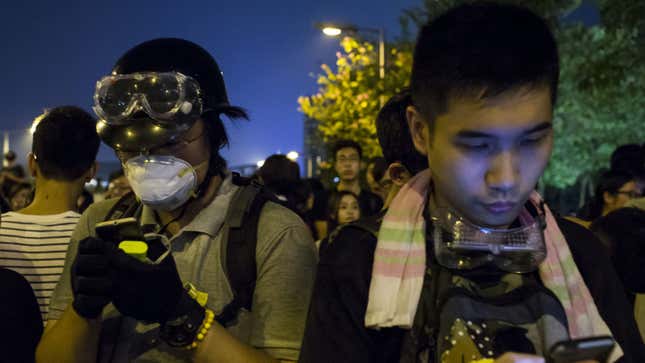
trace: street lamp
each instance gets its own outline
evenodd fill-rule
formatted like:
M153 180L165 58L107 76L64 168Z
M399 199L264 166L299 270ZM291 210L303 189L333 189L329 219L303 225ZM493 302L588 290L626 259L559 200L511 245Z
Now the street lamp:
M296 162L299 156L299 153L295 151L291 151L285 156L290 160L295 162L295 160Z
M330 23L317 23L316 27L320 29L325 35L334 37L346 33L352 34L361 31L378 34L378 52L379 56L378 60L379 72L379 78L384 80L385 72L385 53L384 30L383 28L376 28L358 27L353 25Z

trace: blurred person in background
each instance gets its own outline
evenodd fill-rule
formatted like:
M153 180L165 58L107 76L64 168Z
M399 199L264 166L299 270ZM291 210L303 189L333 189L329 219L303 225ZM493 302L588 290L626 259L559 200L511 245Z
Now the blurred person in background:
M327 193L322 182L317 178L309 178L304 180L307 189L311 192L306 200L305 209L305 217L303 218L310 228L314 240L316 241L320 239L316 225L316 221L322 218L318 216L323 216L327 208Z
M634 175L637 185L637 186L641 193L645 192L645 145L633 144L626 144L620 146L615 149L611 156L610 165L610 170L628 173Z
M613 211L599 218L592 223L590 228L607 247L615 268L624 286L630 302L634 307L634 314L642 337L645 341L645 223L645 210L637 208L624 207Z
M308 200L312 195L309 185L300 179L300 170L299 165L282 154L275 154L268 157L262 166L257 172L257 176L267 189L274 193L279 202L299 215L304 221L308 210L307 204Z
M386 172L388 168L388 165L384 157L376 157L371 161L366 169L366 181L371 191L375 194L379 195L384 202L389 190L390 182Z
M339 179L336 189L331 191L331 193L343 191L349 191L355 194L358 198L361 209L366 217L380 212L383 202L380 196L368 190L362 188L360 182L360 169L362 161L362 148L358 143L352 140L340 140L334 144L332 152L334 157L334 167Z
M23 166L17 163L17 158L15 152L10 150L4 156L4 165L0 171L0 179L1 193L7 197L10 193L11 188L16 184L23 183L27 182L26 175Z
M282 154L273 154L267 158L262 166L258 171L257 174L266 187L278 182L289 181L295 181L300 179L300 174L299 165Z
M131 187L126 176L125 176L122 167L109 175L108 180L108 187L104 199L119 198L128 193L132 191Z
M11 209L11 210L16 211L24 208L31 203L32 199L33 199L34 189L30 183L23 182L19 183L13 184L10 190L8 197Z
M638 186L637 181L633 174L625 171L608 170L601 175L595 190L594 196L582 209L576 217L568 217L566 218L588 228L593 221L617 209L622 207L630 200L641 197L641 192Z
M353 193L349 191L340 191L331 196L329 209L330 213L328 222L331 230L335 230L338 226L353 222L361 218L362 214L358 197Z
M338 183L330 190L325 193L325 205L328 209L331 204L330 200L334 198L334 194L343 191L349 191L357 195L361 211L363 216L371 216L379 213L383 206L383 201L380 196L366 189L362 188L360 181L360 174L362 159L362 148L356 141L350 140L339 140L333 146L331 151L334 161L334 168L338 176ZM329 225L328 220L330 211L327 209L321 214L316 216L315 224L316 234L319 238L325 238L332 230Z
M383 209L387 209L391 201L403 185L414 175L427 168L427 159L415 149L412 141L406 115L406 108L412 104L409 89L405 89L391 97L379 112L376 119L377 136L383 153L387 168L381 180L382 188L387 191Z
M32 150L28 157L28 167L35 181L35 194L32 202L25 207L2 215L3 222L0 231L0 265L25 275L35 292L43 319L46 320L50 298L63 270L63 266L71 235L80 216L77 210L77 202L86 182L92 179L96 170L95 160L100 142L96 129L96 121L93 116L76 106L64 106L51 109L42 116L33 135Z
M81 214L92 204L94 203L94 195L89 191L85 188L83 188L80 195L79 196L77 202L77 212Z

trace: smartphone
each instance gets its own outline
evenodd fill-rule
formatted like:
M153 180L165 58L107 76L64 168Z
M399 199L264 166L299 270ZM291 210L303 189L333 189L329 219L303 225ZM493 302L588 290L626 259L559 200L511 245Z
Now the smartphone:
M594 360L602 363L606 363L608 358L614 347L615 343L612 337L606 336L586 338L581 339L569 340L556 343L551 349L549 355L550 359L549 363L568 363L589 360Z
M100 238L106 241L111 241L117 245L124 240L145 241L143 233L137 220L132 217L112 220L97 223L95 226L95 231Z

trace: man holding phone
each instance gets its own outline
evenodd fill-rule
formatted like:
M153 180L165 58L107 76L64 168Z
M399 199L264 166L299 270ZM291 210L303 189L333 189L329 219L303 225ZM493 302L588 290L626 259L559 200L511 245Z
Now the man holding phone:
M148 255L145 262L116 248L121 241L100 239L95 228L96 224L111 218L111 209L120 202L115 199L96 204L84 213L72 238L62 280L54 292L48 324L36 354L38 362L150 362L268 362L297 360L316 264L316 251L306 226L294 213L272 202L266 202L258 212L256 244L250 261L230 260L228 250L240 247L227 244L227 235L234 232L226 217L243 206L240 201L248 188L237 185L219 152L228 140L219 114L234 118L247 117L243 109L229 105L222 74L216 62L208 52L194 43L180 39L156 39L137 45L121 57L110 74L97 82L94 108L100 120L97 129L103 141L114 148L136 197L143 204L133 213L149 246L162 245L169 249L169 254ZM252 304L240 308L235 284L229 279L236 263L252 264ZM107 236L124 232L120 230L101 234ZM239 230L252 229L251 225L240 225Z

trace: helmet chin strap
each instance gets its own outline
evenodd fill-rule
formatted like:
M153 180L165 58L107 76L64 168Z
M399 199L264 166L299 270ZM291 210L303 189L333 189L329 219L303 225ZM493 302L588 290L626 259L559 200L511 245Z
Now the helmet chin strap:
M213 175L209 167L206 174L206 175L203 181L197 186L192 195L192 199L198 199L204 196L205 193L212 179ZM210 159L206 159L193 167L196 173L205 166L208 167L210 163Z

